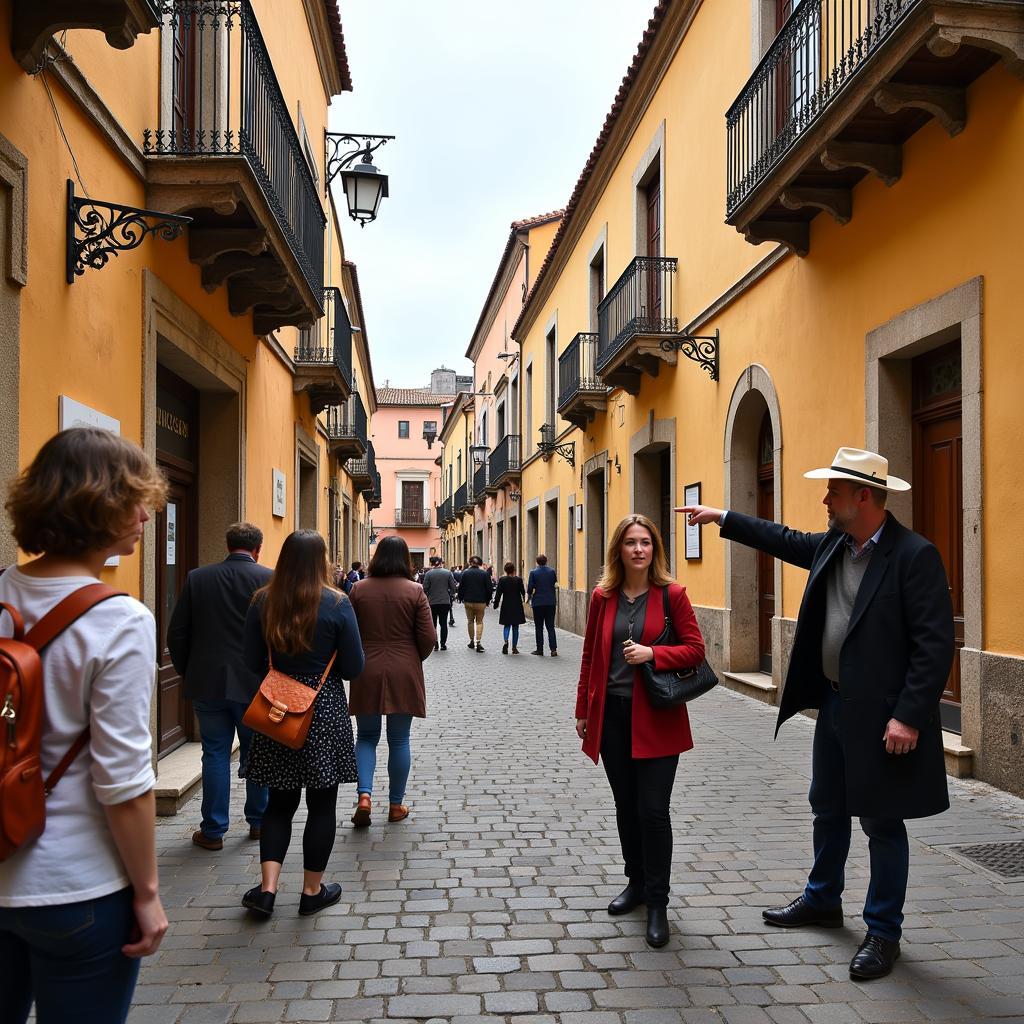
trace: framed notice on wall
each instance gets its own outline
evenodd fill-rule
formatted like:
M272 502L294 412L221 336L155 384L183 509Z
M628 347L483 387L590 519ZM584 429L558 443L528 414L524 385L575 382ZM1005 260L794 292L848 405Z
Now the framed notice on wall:
M583 528L583 505L575 505L575 526L577 531L582 530Z
M685 560L698 560L702 559L701 544L701 525L690 525L685 525ZM699 481L685 486L684 491L684 505L689 506L700 504L701 494L701 485Z
M272 471L272 514L276 517L283 518L286 514L286 480L284 472L275 468Z

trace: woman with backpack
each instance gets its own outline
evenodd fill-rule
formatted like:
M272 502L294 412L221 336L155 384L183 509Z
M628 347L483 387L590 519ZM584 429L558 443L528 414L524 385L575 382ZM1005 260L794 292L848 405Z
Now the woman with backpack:
M36 839L18 846L0 862L0 962L5 966L1 1016L5 1024L24 1024L34 1001L37 1024L121 1024L127 1017L142 957L155 953L168 926L158 892L150 715L156 657L156 630L152 612L131 597L98 585L103 565L112 556L132 557L151 509L164 505L167 483L140 447L105 430L73 427L50 438L12 486L6 504L17 544L34 559L0 575L0 600L15 612L0 613L0 636L15 637L23 627L30 643L32 628L73 593L88 610L55 611L62 629L43 649L41 680L45 710L41 728L40 775L50 777L65 756L75 755L45 801L45 830ZM21 723L9 698L4 719L19 744Z
M351 723L342 679L354 678L363 670L363 652L358 627L349 599L330 583L326 544L315 530L299 530L285 538L271 582L256 593L246 618L243 646L247 666L262 678L271 667L310 688L318 688L308 733L302 747L295 750L257 731L253 737L245 773L247 780L270 788L260 836L261 884L244 893L242 905L267 918L273 913L280 873L290 843L292 823L304 790L308 813L303 836L304 879L297 912L306 917L338 902L341 895L341 884L321 882L334 844L338 784L357 780Z

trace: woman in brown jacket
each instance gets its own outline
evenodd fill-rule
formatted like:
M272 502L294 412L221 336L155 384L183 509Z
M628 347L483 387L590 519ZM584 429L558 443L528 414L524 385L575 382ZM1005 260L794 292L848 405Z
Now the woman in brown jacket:
M389 793L389 822L401 821L410 813L403 802L411 763L410 733L413 717L425 717L425 689L422 663L433 650L437 639L424 589L413 581L413 571L407 543L399 536L387 536L380 541L371 560L367 578L352 590L350 597L358 621L365 654L365 671L351 682L350 710L357 722L356 758L358 774L358 804L351 821L359 828L371 824L371 799L377 747L381 734L383 716L387 717Z

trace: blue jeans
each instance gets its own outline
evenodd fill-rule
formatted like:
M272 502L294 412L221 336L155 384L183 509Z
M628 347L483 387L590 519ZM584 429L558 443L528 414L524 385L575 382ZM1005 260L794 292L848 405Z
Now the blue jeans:
M503 626L503 632L504 642L508 643L511 634L513 648L514 647L518 648L520 624L513 624Z
M533 605L533 612L536 634L536 648L539 652L544 650L544 631L546 626L549 647L551 651L557 650L557 639L555 631L555 617L556 609L555 605L545 606L539 606Z
M809 797L814 817L813 828L814 861L804 894L809 905L823 909L840 906L845 883L845 867L851 840L851 816L846 812L844 756L840 740L840 726L843 700L829 686L819 712L814 735L812 761L812 780ZM869 841L870 878L863 914L868 933L892 941L900 940L909 871L909 843L903 818L861 818L860 824Z
M388 714L386 728L389 751L388 762L389 788L389 803L400 804L404 800L407 782L411 766L411 752L410 735L413 715L405 714ZM376 765L376 749L381 736L382 716L378 714L356 714L358 732L355 749L358 777L358 793L372 794L374 773Z
M126 1020L141 961L123 956L120 948L128 942L134 923L131 887L93 900L59 905L17 908L0 907L0 961L3 965L3 993L0 997L0 1020L5 1024L24 1024L34 1000L37 1024L122 1024Z
M252 731L241 723L248 705L238 701L222 700L194 700L193 705L199 721L202 750L202 777L201 832L212 838L222 838L229 828L230 769L232 744L237 729L240 745L239 774L243 772L247 763ZM261 825L268 798L267 788L247 781L244 815L249 825L257 827Z

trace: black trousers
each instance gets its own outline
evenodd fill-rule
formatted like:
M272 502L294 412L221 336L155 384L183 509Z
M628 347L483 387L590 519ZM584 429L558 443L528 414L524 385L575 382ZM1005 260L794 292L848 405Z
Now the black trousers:
M303 836L303 865L305 870L313 872L325 871L334 844L336 831L336 806L338 789L337 785L321 789L306 789L307 818ZM268 804L262 822L260 846L260 861L284 862L291 837L292 821L300 803L302 789L278 790L270 787Z
M430 605L431 612L433 623L441 645L446 645L448 636L449 620L451 613L451 605Z
M536 637L536 650L543 651L544 647L544 632L546 627L550 651L557 650L557 639L555 631L555 622L556 606L533 606Z
M647 907L664 907L668 903L673 841L670 814L670 799L678 762L678 755L653 758L633 758L631 737L632 699L609 695L606 700L600 754L615 801L617 826L624 860L625 873L630 882L643 888Z

